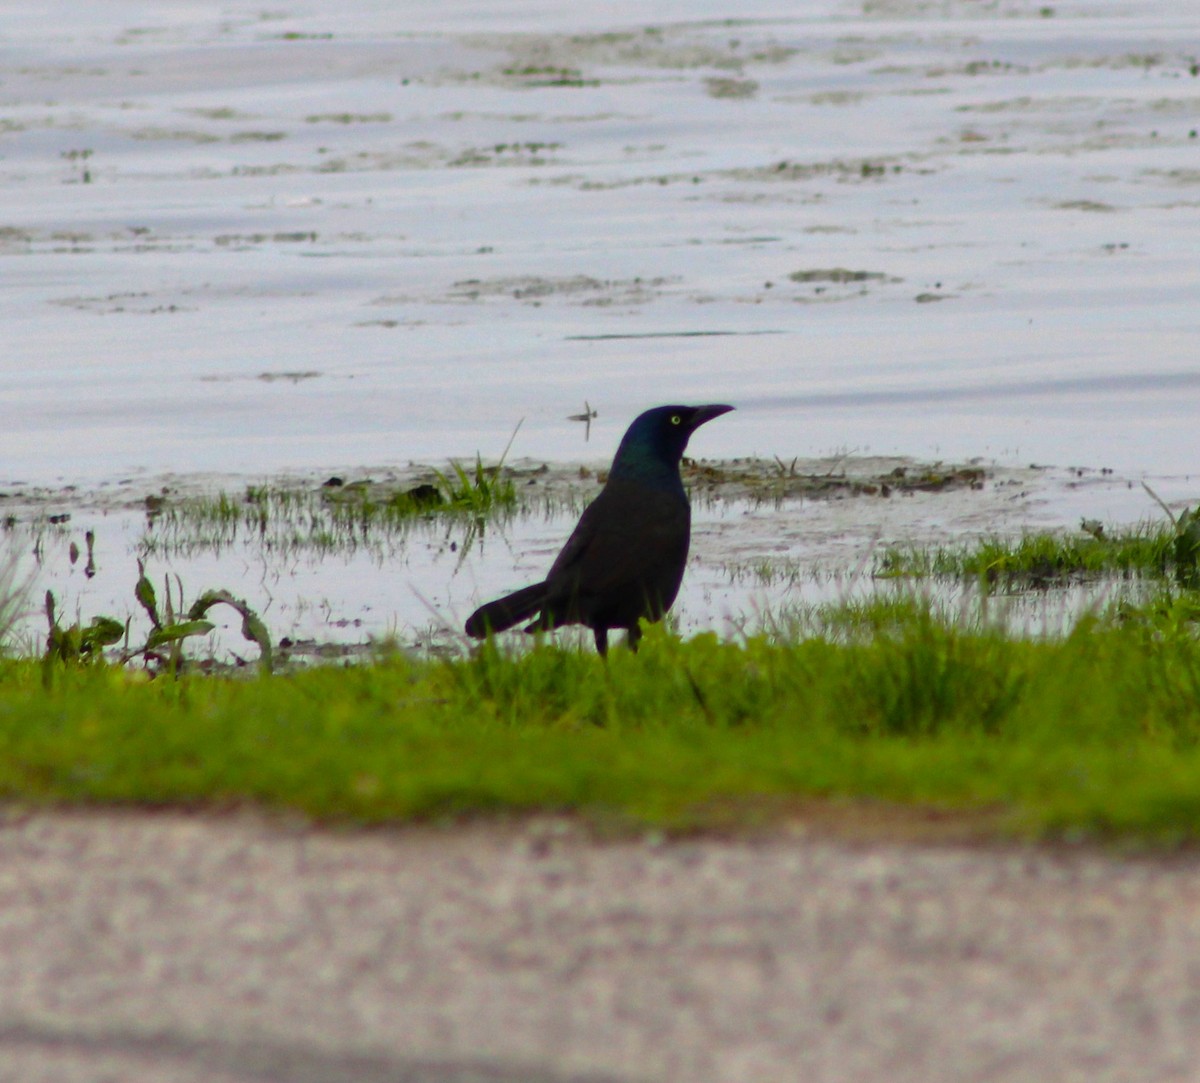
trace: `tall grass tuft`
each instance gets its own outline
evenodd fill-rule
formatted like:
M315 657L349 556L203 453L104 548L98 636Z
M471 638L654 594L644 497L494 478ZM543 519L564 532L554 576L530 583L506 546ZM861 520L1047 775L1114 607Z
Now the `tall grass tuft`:
M0 655L12 650L15 629L27 605L30 585L28 577L23 575L20 568L18 554L15 548L11 548L0 560Z
M995 537L957 546L939 547L892 546L876 559L874 574L880 578L935 576L975 580L992 590L1020 590L1053 586L1073 581L1106 576L1159 578L1172 574L1178 564L1178 535L1174 525L1154 523L1110 535L1092 523L1092 531L1066 535L1047 533L1026 534L1017 540Z
M518 503L516 489L511 479L503 474L502 465L494 467L484 467L481 457L477 456L474 469L469 471L457 461L451 461L449 474L438 471L434 472L440 489L444 495L447 510L466 512L476 516L485 516L494 512L514 509Z

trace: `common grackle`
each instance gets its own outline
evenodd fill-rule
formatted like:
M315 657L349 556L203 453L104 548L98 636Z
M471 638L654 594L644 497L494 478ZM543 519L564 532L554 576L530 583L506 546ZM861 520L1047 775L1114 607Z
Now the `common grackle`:
M606 654L609 629L626 629L628 645L635 650L640 636L639 618L657 621L668 611L680 587L690 543L690 507L680 474L679 465L691 434L701 425L734 409L729 405L667 406L650 409L635 418L619 445L604 488L582 514L581 519L552 566L545 580L482 606L466 622L466 632L477 639L504 630L539 614L524 630L530 632L576 623L592 628L598 653Z

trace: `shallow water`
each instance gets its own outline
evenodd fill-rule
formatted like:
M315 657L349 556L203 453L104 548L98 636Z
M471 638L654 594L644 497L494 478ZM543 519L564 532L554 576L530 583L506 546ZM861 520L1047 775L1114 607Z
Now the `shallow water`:
M1125 522L1159 513L1136 483L1143 475L1174 502L1195 501L1200 329L1200 83L1194 17L1168 0L1082 0L1069 4L912 0L740 5L659 1L567 8L541 0L445 5L349 1L334 8L123 1L87 6L59 3L6 7L0 68L0 321L0 489L21 494L32 484L153 486L159 475L349 472L503 451L519 422L511 455L553 462L606 461L631 415L652 402L730 401L739 410L700 431L691 450L702 457L891 454L1061 468L1040 499L977 509L965 525L934 500L897 512L722 507L697 514L697 560L679 610L685 629L736 621L779 596L741 588L725 566L766 554L832 568L837 591L880 534L926 539L1098 518ZM457 622L481 597L539 573L571 526L563 519L515 526L463 561L437 535L373 563L365 554L267 567L251 552L170 565L192 589L218 585L252 594L278 632L341 638ZM40 571L88 615L129 596L139 516L79 510ZM63 555L92 515L109 584L101 588ZM1066 466L1113 467L1123 483L1074 490ZM587 403L599 413L589 428L567 419ZM806 597L828 594L814 570Z
M391 639L408 648L460 651L470 645L461 631L467 615L482 601L542 577L595 486L568 469L544 472L527 461L516 463L527 511L483 527L463 518L412 522L392 531L378 526L359 536L342 531L332 545L320 529L328 518L303 511L270 521L266 529L206 525L147 514L145 496L169 489L172 501L220 489L236 507L244 492L237 478L160 478L150 487L132 483L69 491L23 489L0 503L13 522L6 537L34 582L16 642L30 653L38 651L47 625L40 609L45 589L53 590L63 624L103 615L132 620L130 642L143 643L150 624L133 597L139 559L143 561L165 612L168 593L180 613L205 590L222 588L245 600L264 620L275 642L289 639L293 657L304 658ZM989 468L978 485L883 495L877 484L839 490L832 496L757 502L728 491L694 491L692 558L671 618L684 635L710 628L727 637L797 627L812 630L821 606L895 594L928 596L954 620L996 623L1029 635L1064 631L1085 612L1119 599L1142 597L1147 585L1116 579L982 598L969 584L872 578L877 562L890 546L939 546L1031 529L1077 528L1083 517L1119 522L1150 518L1151 498L1129 479L1101 472ZM240 616L219 606L208 614L220 627L215 639L192 644L192 657L255 657L257 650L240 639ZM878 480L906 462L853 459L797 462L802 477ZM1179 488L1165 478L1159 495L1180 507ZM319 480L292 478L289 484L316 490Z
M555 460L606 457L634 412L657 401L733 401L740 409L696 438L699 455L810 455L849 450L1184 473L1194 470L1198 407L1200 97L1194 17L1166 0L1061 4L904 0L748 5L625 3L570 9L543 1L462 5L349 1L333 9L261 4L62 3L6 7L0 91L0 251L3 255L0 482L112 478L143 470L255 472L499 453L522 418L514 453ZM583 426L564 420L588 402L600 412L585 445Z

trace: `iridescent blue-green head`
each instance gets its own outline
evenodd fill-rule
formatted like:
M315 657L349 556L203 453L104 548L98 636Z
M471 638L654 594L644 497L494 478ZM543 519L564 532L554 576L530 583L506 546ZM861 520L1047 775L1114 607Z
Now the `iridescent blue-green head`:
M678 468L690 437L701 425L734 409L730 405L712 404L697 406L669 405L652 408L642 413L631 424L618 447L609 477L648 480L679 480Z

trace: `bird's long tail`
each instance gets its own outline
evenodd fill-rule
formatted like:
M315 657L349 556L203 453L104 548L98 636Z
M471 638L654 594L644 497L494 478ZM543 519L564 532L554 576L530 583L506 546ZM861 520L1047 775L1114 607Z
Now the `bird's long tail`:
M503 631L532 616L543 608L547 595L547 583L541 582L524 588L504 597L486 604L475 611L468 619L465 626L466 633L473 638L483 638L490 632Z

